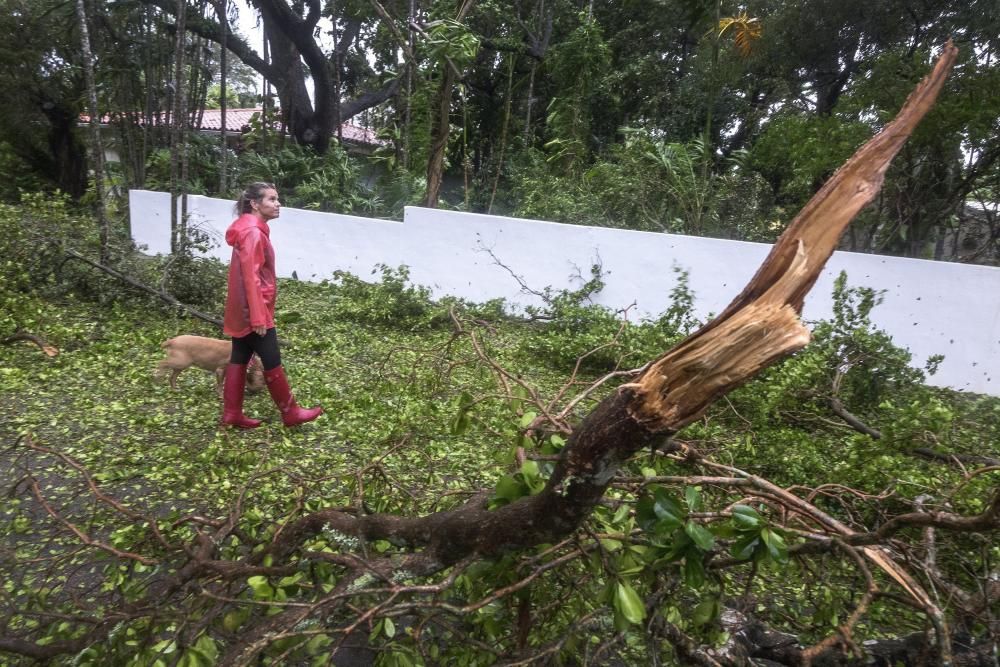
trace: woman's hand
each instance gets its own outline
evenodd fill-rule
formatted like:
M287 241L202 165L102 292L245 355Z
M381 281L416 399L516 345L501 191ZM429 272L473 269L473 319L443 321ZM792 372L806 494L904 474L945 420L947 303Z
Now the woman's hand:
M266 326L258 326L260 327L255 327L253 328L253 332L262 337L266 334L267 329Z

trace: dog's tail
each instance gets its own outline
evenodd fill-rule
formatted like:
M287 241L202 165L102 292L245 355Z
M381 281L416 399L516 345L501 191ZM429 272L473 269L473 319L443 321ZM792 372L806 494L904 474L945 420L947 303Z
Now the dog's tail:
M171 368L166 360L163 360L158 363L153 373L154 378L161 380L167 375ZM171 348L173 345L176 337L165 340L161 344L161 348L166 350Z
M153 372L153 377L157 380L162 380L168 373L170 369L166 361L160 361L157 365Z

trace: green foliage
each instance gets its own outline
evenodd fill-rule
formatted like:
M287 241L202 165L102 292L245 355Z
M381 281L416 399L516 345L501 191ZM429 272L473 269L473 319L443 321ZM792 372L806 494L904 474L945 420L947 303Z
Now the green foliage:
M629 320L627 311L616 312L591 302L591 298L603 288L601 266L593 265L590 278L577 289L554 290L548 287L538 294L545 305L528 307L525 312L535 324L533 332L523 339L523 350L558 369L571 371L577 366L594 371L605 371L639 365L666 349L692 330L696 323L690 311L694 298L688 287L687 273L675 267L676 282L671 291L672 305L654 320L634 322Z
M837 115L821 116L809 116L782 114L772 120L750 151L750 163L770 184L779 203L795 211L802 206L852 153L872 135L872 128L866 123Z
M580 176L546 169L536 153L525 153L519 156L512 176L513 194L519 204L515 214L519 216L580 224L688 234L707 234L744 240L771 240L784 225L784 221L767 221L763 218L770 212L770 196L763 178L747 166L748 156L743 150L718 164L701 139L686 143L671 143L655 138L649 131L624 127L625 143L613 145Z
M395 269L385 265L378 265L371 273L380 272L381 276L377 282L369 283L348 272L335 270L330 311L336 317L364 324L385 325L403 329L415 329L430 326L439 322L446 313L429 301L430 290L423 286L409 284L409 270L404 265Z
M55 295L72 291L84 296L109 295L114 290L102 276L78 261L69 259L62 250L65 246L87 255L96 256L98 244L97 224L93 219L72 206L65 194L23 193L19 204L0 204L0 269L4 278L0 286L0 296L4 301L4 325L9 325L18 319L17 313L22 309L21 298L31 293Z
M752 559L757 562L764 560L771 560L780 564L786 563L788 559L787 545L781 531L770 525L752 508L745 505L735 505L732 509L735 539L731 548L731 553L735 558L743 560Z
M444 63L449 60L460 72L469 65L478 52L480 45L480 40L467 26L455 20L446 18L434 21L423 40L418 43L422 51L426 51L426 56L439 63Z
M145 266L138 273L150 280L159 275L158 284L180 302L221 312L222 302L226 289L227 266L215 258L210 258L203 256L215 243L212 237L190 220L185 230L185 236L176 252L169 256L159 256L144 261Z
M361 189L359 178L359 165L339 146L333 146L323 155L318 154L310 148L290 145L272 153L247 152L241 155L239 164L240 182L264 181L274 184L286 205L295 207L343 213L370 211L369 195Z
M185 141L188 164L188 180L179 185L184 192L195 194L216 194L220 179L221 147L217 138L192 134ZM146 160L144 188L152 190L169 191L171 183L171 161L170 150L166 148L158 148L151 151ZM237 156L232 151L227 149L227 180L231 182L238 181Z
M5 184L4 190L0 197L4 202L13 203L18 200L22 191L31 192L41 192L48 189L48 184L37 174L33 172L30 165L21 157L17 155L8 142L0 140L0 181Z
M426 191L426 177L422 175L415 175L403 169L396 169L380 176L377 188L371 199L371 205L372 213L388 218L402 220L405 207L409 205L417 205L422 202Z
M239 535L214 546L223 559L246 553L242 539L270 541L298 513L348 506L409 517L455 507L480 488L494 509L542 492L566 438L538 427L533 392L554 396L576 363L566 351L554 366L551 357L575 335L608 341L622 324L586 301L601 285L597 268L583 290L551 293L533 320L504 312L503 305L431 301L429 289L411 284L406 270L381 267L380 281L369 283L344 273L323 286L282 280L280 309L284 360L301 401L322 403L328 412L306 430L282 430L267 396L248 396L247 413L273 420L251 434L215 429L219 407L211 379L191 370L180 378L181 392L171 392L151 379L163 339L181 332L217 335L200 323L121 300L99 304L44 300L34 290L22 294L21 325L43 335L65 352L52 359L23 346L0 346L0 436L8 442L25 433L86 465L103 491L155 516L168 539L194 538L191 516L225 516L240 502ZM821 640L854 606L855 574L840 561L790 557L800 538L771 505L742 501L742 490L682 481L691 469L681 458L639 455L620 472L633 482L614 484L574 539L468 564L442 575L456 577L447 604L475 606L452 626L429 623L417 638L411 620L392 615L373 619L370 640L386 664L492 664L497 655L478 646L515 652L521 608L533 614L525 630L530 646L559 642L566 660L620 632L622 659L633 665L651 662L646 624L665 621L703 642L724 642L718 619L735 591L744 591L758 616L807 640ZM839 279L834 320L816 325L815 356L811 347L752 383L679 435L702 451L785 486L828 482L874 493L893 485L895 497L880 506L847 495L819 505L839 519L875 524L883 511L900 510L917 494L964 484L951 500L960 511L979 512L995 481L985 474L968 480L961 471L907 456L913 438L956 453L983 452L1000 438L1000 401L928 389L892 342L870 326L880 295L848 286ZM156 617L128 621L75 657L78 664L213 664L243 627L334 590L344 571L335 563L294 555L282 573L255 573L233 584L228 611L182 642L182 624L218 603L212 598L183 610L165 606ZM21 606L70 615L74 599L53 576L78 569L94 579L91 609L109 610L140 595L165 570L104 559L95 566L70 537L30 510L31 495L15 494L0 510L0 533L19 561L3 571L5 594ZM46 495L81 526L98 526L109 545L173 560L150 540L146 527L101 505L73 503L86 483L54 459L38 455ZM620 336L629 346L606 359L653 357L693 325L686 280L679 274L673 308L657 320L629 324ZM303 624L303 635L279 640L260 658L263 664L324 661L334 640ZM402 547L382 538L365 544L325 528L303 547L303 554L392 555ZM874 601L869 624L855 630L856 639L920 627L920 619L888 599ZM966 578L982 570L981 547L939 533L939 567ZM494 372L450 326L450 307L468 328L480 319L479 343L520 382L509 392L499 390ZM882 442L837 426L826 402L839 369L839 394L847 407L883 430ZM43 643L77 637L91 626L60 618L30 626ZM382 580L355 582L357 603L369 609ZM607 368L582 364L575 378L587 383ZM511 594L490 597L536 571L538 578ZM579 416L616 388L608 385L580 405ZM21 631L38 618L21 613L13 629ZM726 558L747 564L720 570L713 564ZM527 457L516 468L510 464L516 447ZM357 620L354 611L330 622ZM53 550L67 560L51 562Z
M246 108L252 108L258 103L260 98L252 88L234 87L232 80L228 82L226 94L227 109ZM221 109L221 85L217 83L213 83L208 88L206 94L205 109Z
M607 97L599 84L610 66L610 53L598 23L585 15L581 15L579 26L562 42L553 48L548 65L556 91L547 108L547 127L550 139L544 144L550 160L568 171L587 162L592 148L592 109L598 101L607 103Z
M118 279L110 276L70 253L95 261L98 257L99 239L96 221L71 203L65 195L25 194L18 205L0 204L0 268L5 278L0 287L0 299L6 307L1 309L0 326L9 331L24 327L20 313L32 307L29 295L50 298L79 298L100 303L145 300L146 296ZM165 289L181 302L211 310L218 310L224 293L225 269L217 260L203 258L199 253L207 249L212 241L198 226L190 224L182 250L171 256L148 257L131 252L131 241L124 237L124 228L115 224L111 241L113 269L153 288Z
M550 169L541 151L527 150L513 160L511 178L512 192L516 202L515 215L519 217L594 226L627 226L627 221L616 225L603 215L603 205L596 193L591 191L586 181L577 176L560 174Z
M520 498L537 494L545 488L545 480L541 474L538 462L528 460L524 463L516 473L503 476L496 485L495 494L489 505L492 509L514 502Z
M759 381L761 388L751 392L739 391L740 409L749 409L752 417L769 420L799 413L805 408L822 414L829 412L830 397L836 397L854 414L862 419L874 418L884 401L907 403L922 393L923 372L910 366L911 357L908 351L894 345L890 336L873 325L870 316L872 310L881 302L882 296L873 289L861 287L847 287L847 274L841 273L836 280L833 298L834 316L833 320L816 323L811 344L791 361L765 372ZM745 396L749 401L748 405L741 404Z
M272 105L266 109L252 114L248 124L248 130L240 137L243 148L257 154L269 155L275 153L280 153L285 146L286 140L278 129L282 125L278 110Z
M181 186L184 191L236 198L239 188L246 183L261 181L275 184L285 205L328 212L370 214L382 212L381 197L393 197L390 189L386 195L378 195L368 190L361 177L361 163L338 145L333 145L324 155L319 155L312 148L282 143L266 151L245 150L238 155L230 153L227 163L228 167L227 182L232 184L230 192L216 193L219 180L219 145L216 140L193 135L188 142L189 180ZM150 189L170 190L170 153L166 148L152 151L146 167L146 187ZM391 205L400 208L411 201L408 197L402 204L391 198ZM252 131L242 140L259 142Z

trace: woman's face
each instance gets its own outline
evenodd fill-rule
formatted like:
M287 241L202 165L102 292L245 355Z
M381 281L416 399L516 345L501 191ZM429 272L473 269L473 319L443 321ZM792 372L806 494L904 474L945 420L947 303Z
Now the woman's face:
M278 218L280 214L280 203L276 190L272 189L266 189L259 200L251 200L251 206L254 212L266 221Z

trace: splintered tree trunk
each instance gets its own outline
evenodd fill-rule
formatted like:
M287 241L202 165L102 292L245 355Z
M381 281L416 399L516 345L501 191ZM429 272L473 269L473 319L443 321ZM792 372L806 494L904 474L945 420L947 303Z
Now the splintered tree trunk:
M283 559L311 536L329 530L367 540L385 539L415 549L407 555L368 560L360 572L372 572L388 578L403 571L409 576L427 576L469 558L492 558L504 552L555 542L573 533L600 501L620 466L633 455L697 419L715 401L768 366L807 345L811 335L799 318L805 299L850 221L878 192L890 162L937 97L958 51L949 43L931 74L915 89L895 119L845 163L790 224L743 292L715 319L651 363L645 373L601 402L571 435L543 492L490 511L482 496L458 508L421 517L403 517L381 514L355 515L336 510L317 511L287 525L269 555ZM862 547L866 557L884 570L923 608L935 625L942 655L951 655L942 613L917 583L877 547ZM263 620L245 632L247 637L261 637L291 627L324 610L320 603L306 609L292 608ZM219 664L243 664L267 645L266 639L236 642ZM834 521L827 528L845 535L850 529Z
M937 97L958 50L948 45L932 73L915 89L895 120L860 149L822 188L787 228L747 287L719 316L650 364L645 374L607 398L573 432L543 493L495 510L465 509L411 519L374 515L341 517L355 532L378 539L398 531L436 547L428 550L444 562L454 562L474 552L483 556L507 548L528 546L564 536L589 514L621 464L655 440L675 432L697 419L714 401L749 380L765 368L807 345L811 334L799 318L805 299L848 224L878 191L891 160Z

